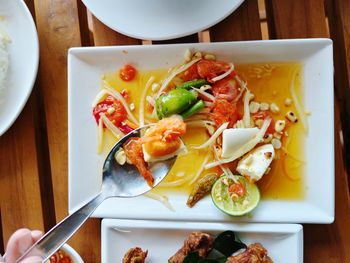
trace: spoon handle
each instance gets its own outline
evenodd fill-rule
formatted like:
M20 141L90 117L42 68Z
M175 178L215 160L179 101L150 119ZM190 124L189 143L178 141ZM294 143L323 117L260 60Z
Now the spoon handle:
M39 240L31 247L18 259L17 259L16 263L30 256L38 256L45 260L46 260L64 244L83 224L100 204L102 203L105 198L105 196L100 193L94 198L79 209L70 215L65 218L48 232Z

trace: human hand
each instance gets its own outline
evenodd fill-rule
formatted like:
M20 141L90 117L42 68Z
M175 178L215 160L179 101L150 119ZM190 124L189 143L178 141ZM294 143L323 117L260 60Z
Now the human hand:
M37 230L32 231L28 229L23 228L16 231L10 238L7 245L6 250L6 254L5 261L0 257L0 263L13 263L29 248L42 236L42 232ZM42 263L42 258L37 256L31 256L21 261L20 263Z

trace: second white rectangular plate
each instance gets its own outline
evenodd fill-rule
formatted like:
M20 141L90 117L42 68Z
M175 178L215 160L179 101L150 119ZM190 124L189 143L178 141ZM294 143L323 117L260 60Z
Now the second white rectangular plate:
M102 263L110 263L121 262L124 255L130 248L138 246L144 250L148 250L148 255L146 262L152 263L167 262L169 258L183 245L183 242L190 233L194 231L201 231L215 235L227 230L232 230L239 236L244 243L248 244L259 242L268 250L268 254L274 262L303 263L303 231L301 225L291 224L283 224L279 225L271 224L241 224L201 223L193 223L167 222L128 220L104 219L102 222Z
M332 42L328 39L300 39L296 40L285 40L217 43L168 45L107 47L89 48L76 48L69 51L68 61L69 145L69 207L70 213L99 192L102 178L102 168L104 157L96 153L97 137L97 127L93 117L91 104L100 87L100 81L102 73L114 71L127 63L133 63L138 69L167 68L182 63L185 49L199 50L216 54L218 59L230 61L239 64L248 63L297 61L303 64L304 107L313 114L308 118L309 126L309 133L305 142L305 157L306 161L305 176L305 198L301 200L262 200L257 208L251 215L239 218L229 217L217 209L209 198L202 200L191 209L186 206L187 195L176 193L169 193L169 199L176 212L171 211L159 202L142 196L130 199L123 199L113 198L106 201L95 211L94 216L114 218L136 219L175 220L230 222L234 221L257 222L329 223L334 220L334 170L333 111L333 75Z

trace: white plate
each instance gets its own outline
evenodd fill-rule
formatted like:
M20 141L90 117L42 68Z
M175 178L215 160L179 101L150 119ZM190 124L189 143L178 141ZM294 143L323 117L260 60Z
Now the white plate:
M120 0L83 0L88 9L102 22L111 28L125 35L141 39L164 40L185 36L202 30L208 28L222 20L234 11L245 0L179 0L175 1L171 0L149 0L145 1L135 0L130 0L126 1Z
M31 92L37 73L39 57L39 51L38 38L34 22L30 13L23 0L0 0L0 16L4 18L0 22L0 27L8 34L12 42L8 44L9 60L9 69L5 89L0 92L0 135L2 135L14 122L22 110Z
M102 222L102 263L121 262L124 255L128 249L137 246L141 247L144 250L148 249L148 256L146 261L150 263L166 262L182 245L186 237L193 231L203 231L215 235L227 230L231 230L237 233L244 243L248 244L259 242L268 250L268 255L276 262L303 263L303 231L301 225L291 224L281 224L277 225L271 224L249 224L193 223L142 221L104 219Z
M304 73L303 80L305 105L312 113L308 120L310 128L305 144L305 155L307 163L305 173L305 199L300 201L272 200L262 200L259 205L250 216L238 218L227 216L216 208L209 197L201 201L194 207L190 209L185 205L187 196L174 193L168 195L171 203L177 212L170 211L159 202L142 196L130 199L122 199L114 198L106 200L94 213L94 217L102 217L136 219L181 220L212 221L279 222L331 223L334 219L334 153L333 130L333 76L332 43L329 39L300 39L296 40L287 40L193 44L150 46L133 46L89 48L75 48L70 50L68 55L69 117L69 208L71 212L99 192L102 177L101 173L104 157L96 154L97 136L96 124L92 115L91 103L99 89L101 74L121 67L124 63L131 62L141 69L150 68L164 68L181 63L183 59L183 53L188 48L206 51L217 54L218 58L239 63L291 61L301 61L304 65Z

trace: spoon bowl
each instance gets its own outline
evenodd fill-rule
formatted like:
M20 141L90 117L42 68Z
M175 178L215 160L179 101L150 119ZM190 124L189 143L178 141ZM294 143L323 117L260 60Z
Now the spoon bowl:
M154 185L150 187L135 166L128 164L120 165L115 159L115 155L128 139L132 137L140 137L143 130L150 126L143 126L131 132L118 141L107 156L102 169L103 179L100 193L95 197L73 213L65 218L48 232L21 256L16 262L19 262L30 256L39 256L45 261L66 242L83 224L101 203L108 198L115 197L119 197L128 198L138 196L149 191L159 184L168 173L175 162L177 157L175 156L167 160L163 161L149 163L149 168L154 176Z
M110 197L133 197L144 194L152 189L160 183L164 178L173 165L176 159L176 157L160 162L152 162L148 163L148 167L152 173L154 180L154 184L151 188L139 173L135 166L126 162L124 165L120 165L115 159L115 155L130 137L141 137L141 131L149 126L147 126L135 130L130 133L117 142L107 156L103 166L103 175L102 192Z

